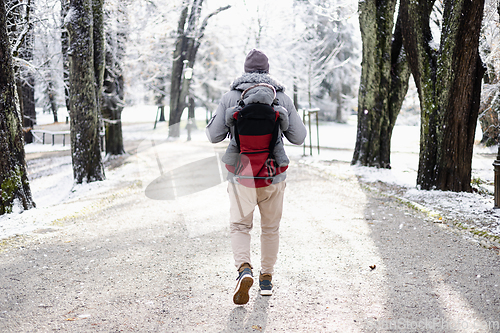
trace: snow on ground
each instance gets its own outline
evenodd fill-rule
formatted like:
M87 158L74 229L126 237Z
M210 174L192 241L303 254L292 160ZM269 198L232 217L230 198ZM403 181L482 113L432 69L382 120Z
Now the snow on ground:
M352 149L355 145L356 127L356 117L351 117L347 124L326 124L319 128L321 146L336 148L330 150L324 149L318 154L313 148L313 157L302 158L303 162L337 175L351 172L365 183L370 185L413 205L418 205L439 220L455 224L459 223L461 228L468 229L478 233L485 231L496 236L500 236L500 209L494 209L494 173L492 164L496 157L498 147L484 147L477 144L474 148L474 154L472 166L472 177L476 182L475 193L461 193L438 191L420 191L416 187L419 153L419 126L395 125L391 145L391 170L346 165L340 169L325 161L336 161L350 162L352 157ZM479 125L476 131L476 142L480 141L482 133ZM312 145L315 146L316 133L312 125ZM306 148L306 154L311 153Z
M493 209L493 169L492 164L496 157L496 148L487 148L476 146L473 162L473 177L480 184L476 193L459 193L436 191L419 191L415 187L418 164L419 138L419 127L406 125L409 122L402 122L395 127L392 141L391 170L362 167L348 165L351 160L356 137L356 117L352 116L346 124L326 123L319 125L319 141L321 148L319 154L316 147L318 138L315 123L311 124L312 155L309 147L297 146L287 146L287 153L295 160L321 170L326 173L340 177L354 175L367 185L411 203L415 206L419 205L444 221L459 221L462 226L486 231L500 237L500 211ZM66 154L60 152L51 157L40 159L28 159L28 168L31 189L37 208L22 212L17 212L0 217L0 239L31 232L45 228L57 228L57 221L99 205L99 200L118 188L122 191L127 191L134 187L134 178L141 173L141 166L137 163L127 163L118 168L106 171L106 181L74 186L73 181L69 144L65 146L35 143L26 145L26 153L32 156L37 153L66 150ZM154 137L160 140L166 140L167 129L164 123L157 123L157 129L153 130L155 120L158 115L156 106L135 106L126 108L122 114L125 141L138 141ZM40 113L37 116L38 126L49 125L52 121L52 115ZM193 132L192 141L206 142L203 127ZM199 109L196 116L200 125L210 115ZM184 128L180 142L185 142L188 133ZM66 119L65 109L60 109L59 119ZM482 136L479 127L477 137Z

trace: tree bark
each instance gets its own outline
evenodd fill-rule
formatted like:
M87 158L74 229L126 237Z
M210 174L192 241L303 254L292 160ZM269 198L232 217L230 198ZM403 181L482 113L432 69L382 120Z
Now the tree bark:
M96 87L96 102L99 115L100 113L100 101L102 94L103 83L104 79L105 61L106 54L105 49L104 17L104 0L92 0L93 33L92 37L93 39L94 66Z
M72 157L74 179L76 183L104 180L104 173L100 151L99 122L99 109L97 104L96 89L99 85L95 78L100 76L95 72L93 29L93 23L92 0L70 0L69 16L66 20L69 34L69 42L70 48L69 59L70 69L69 73L70 91L70 106Z
M419 166L417 184L422 189L433 189L457 191L471 191L471 170L474 139L480 103L481 83L484 72L478 49L480 31L485 0L444 0L443 25L439 50L435 50L431 45L432 37L429 22L434 0L416 2L407 0L402 0L401 5L401 12L406 23L403 27L404 44L407 52L411 69L419 94L421 110L421 132Z
M65 97L65 104L69 114L70 109L69 100L70 93L69 88L70 85L69 80L69 57L68 53L69 49L69 41L68 30L64 26L64 20L69 12L70 2L69 0L61 0L61 16L62 18L61 43L62 63L63 67L63 78Z
M33 143L33 136L30 130L36 123L35 96L35 78L31 69L23 68L25 69L20 69L19 81L20 91L19 93L22 97L22 103L23 127L26 128L25 132L25 143ZM25 15L26 35L22 37L23 39L19 53L19 57L27 62L31 63L33 60L34 38L33 24L32 22L31 15L33 12L34 0L28 0L25 10Z
M22 59L28 63L32 62L33 58L34 36L31 15L33 11L33 0L28 0L25 4L17 0L12 0L7 2L8 11L7 20L10 27L9 35L11 43L13 46L12 53L14 56L14 71L16 80L20 111L23 122L26 143L32 143L33 137L29 130L36 124L36 116L34 94L35 79L32 70L24 66L19 66L15 59L16 58Z
M123 137L122 130L121 115L124 104L124 81L122 71L121 63L125 54L124 45L126 38L126 33L124 32L126 19L125 18L127 13L122 10L117 10L119 16L115 17L119 27L116 32L113 28L109 28L106 34L107 45L106 52L106 64L104 78L104 89L102 97L102 112L105 123L105 140L106 154L115 155L119 155L124 153ZM113 17L114 13L109 15Z
M25 143L33 143L33 136L30 130L33 128L36 123L35 97L35 79L32 73L26 73L27 75L21 83L21 93L23 101L22 102L23 108L22 112L23 118L23 126L25 129Z
M185 101L180 99L181 86L182 82L182 77L184 65L184 61L186 57L187 47L187 40L184 28L188 15L189 7L186 5L182 10L178 24L177 32L178 36L175 46L175 50L173 55L173 59L171 80L170 103L169 132L170 137L180 137L180 129L179 124L183 109Z
M186 79L183 75L185 69L193 69L198 49L200 45L200 41L203 36L209 18L230 7L231 6L222 7L207 16L203 21L199 27L198 26L203 0L195 0L190 9L185 2L178 24L177 34L178 36L176 43L173 60L171 80L170 108L169 127L169 137L180 137L180 121L184 110L187 104L186 99L189 93L191 79Z
M47 83L46 94L47 94L49 102L49 106L51 111L53 115L53 119L54 123L58 123L58 114L57 112L58 110L56 98L57 93L54 88L54 82L51 73L49 78L48 76Z
M0 111L0 215L12 212L15 206L25 210L35 207L32 197L26 169L24 145L21 116L16 104L16 85L14 76L12 55L7 31L6 16L6 5L4 0L0 0Z
M499 137L500 133L499 129L500 99L500 92L497 88L487 96L483 96L479 112L479 116L481 127L483 133L481 143L488 147L500 144L499 143ZM498 83L497 81L490 86L497 87ZM485 83L485 88L487 85Z
M104 80L104 88L102 102L102 112L105 123L105 148L106 154L115 155L119 155L124 153L123 139L121 119L121 113L123 109L124 87L124 81L120 66L114 60L111 50L106 52L106 64Z
M360 23L363 46L362 72L358 98L358 114L357 139L352 164L385 168L390 168L390 147L393 128L408 88L408 82L410 73L402 45L401 24L399 14L394 34L392 32L394 25L393 19L397 0L389 0L381 1L369 0L359 2Z

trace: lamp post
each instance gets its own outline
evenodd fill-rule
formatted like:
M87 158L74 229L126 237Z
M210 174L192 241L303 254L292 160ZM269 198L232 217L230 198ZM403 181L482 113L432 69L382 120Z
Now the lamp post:
M184 60L185 69L184 74L184 80L186 81L186 85L187 89L186 96L185 105L188 105L188 113L187 130L188 134L187 141L190 141L191 139L192 120L192 116L189 111L190 107L189 103L190 103L189 99L190 97L189 88L190 84L189 84L192 77L193 72L193 68L189 67L188 66L189 61L188 60Z

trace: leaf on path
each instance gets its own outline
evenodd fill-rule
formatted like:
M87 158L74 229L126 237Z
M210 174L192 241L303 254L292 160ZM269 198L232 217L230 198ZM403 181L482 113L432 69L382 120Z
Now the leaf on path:
M376 267L376 265L371 265L369 266L371 270L374 270Z
M262 330L262 327L258 325L254 325L253 324L252 329L260 331Z

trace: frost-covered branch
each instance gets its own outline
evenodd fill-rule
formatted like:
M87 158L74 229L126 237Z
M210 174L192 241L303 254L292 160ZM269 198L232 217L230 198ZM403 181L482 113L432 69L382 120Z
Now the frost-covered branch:
M24 21L24 25L23 30L17 38L17 39L12 48L12 53L15 58L19 55L19 51L25 41L26 37L30 31L33 27L33 25L30 21L31 4L31 0L28 0L28 4L19 4L10 9L12 10L21 5L25 5L26 7L26 11Z
M204 33L205 30L208 23L208 20L212 17L223 11L228 9L232 7L229 5L226 6L222 7L219 8L215 11L209 14L203 21L200 27L198 34L197 39L201 39L203 37Z

